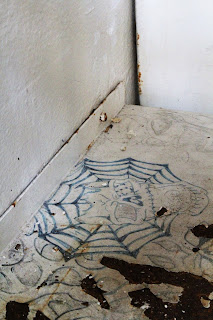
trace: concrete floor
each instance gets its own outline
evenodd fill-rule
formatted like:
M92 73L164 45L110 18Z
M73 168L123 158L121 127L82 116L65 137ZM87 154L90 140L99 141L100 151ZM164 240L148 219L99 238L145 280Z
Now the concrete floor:
M213 260L213 216L213 117L209 116L136 106L125 106L111 125L105 130L82 160L52 195L9 247L0 256L0 319L57 319L64 320L73 319L128 320L151 319L157 320L166 319L170 320L181 319L194 320L213 319Z

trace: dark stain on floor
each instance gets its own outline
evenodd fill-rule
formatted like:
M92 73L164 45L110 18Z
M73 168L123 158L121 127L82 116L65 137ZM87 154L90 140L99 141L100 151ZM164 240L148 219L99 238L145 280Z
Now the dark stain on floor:
M191 228L191 230L193 234L197 237L208 238L213 239L213 224L208 226L202 225L195 226L192 230Z
M6 308L6 320L20 320L18 319L24 320L28 320L29 308L29 307L28 303L20 303L15 301L11 301L7 303ZM44 315L41 311L37 311L37 312L33 320L50 320L49 318Z
M20 303L15 301L11 301L7 303L6 308L6 320L20 320L18 319L26 320L28 319L29 307L27 303Z
M205 278L185 272L171 272L159 267L156 267L148 265L132 264L119 259L103 257L101 261L101 264L109 268L116 270L128 280L132 284L167 284L183 288L183 291L178 303L163 302L163 300L153 294L149 288L147 288L140 290L129 292L129 295L132 300L131 303L135 307L144 309L144 313L150 320L172 320L176 319L181 320L213 320L213 300L211 305L211 302L208 298L211 292L213 292L213 283L211 283ZM205 301L208 308L203 305L202 301Z
M107 301L104 296L105 291L104 291L97 286L97 284L92 275L89 275L81 281L81 287L83 290L83 291L97 299L99 302L101 307L105 309L110 309L110 307Z

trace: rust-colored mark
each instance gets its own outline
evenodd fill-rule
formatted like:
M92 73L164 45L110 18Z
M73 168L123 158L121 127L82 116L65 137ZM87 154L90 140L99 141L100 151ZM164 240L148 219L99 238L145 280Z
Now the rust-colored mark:
M17 203L17 201L14 201L12 204L13 207L15 207Z
M139 45L139 41L140 37L139 33L137 33L136 38L136 44Z
M86 243L82 245L79 251L81 253L86 253L89 249L89 243Z
M202 225L195 226L193 229L191 229L192 232L196 237L209 238L213 239L213 224L208 226Z
M142 74L140 70L140 64L137 64L138 72L138 87L139 95L143 94L142 93L142 87L143 81L142 78L141 80Z
M112 127L113 129L113 125L111 124L104 130L105 133L109 133L108 132Z
M103 257L101 261L101 264L109 268L116 270L127 279L129 283L140 284L144 283L147 284L166 284L183 288L182 294L177 303L165 302L160 298L153 294L149 288L147 288L140 290L129 292L129 295L132 300L131 304L135 307L144 309L144 313L150 320L172 320L176 319L181 320L213 320L213 301L210 300L210 295L213 291L213 284L203 277L184 272L174 272L168 271L163 268L148 265L144 265L129 263L125 261L113 258Z
M69 269L68 270L64 276L61 280L61 281L62 282L57 284L55 289L48 297L48 298L40 309L42 311L43 313L43 311L48 304L54 296L54 295L57 291L59 287L61 284L62 283L63 283L65 279L71 271L72 270L71 268Z
M87 150L88 151L89 151L94 143L94 140L88 145Z
M26 303L20 303L15 301L11 301L7 303L6 308L6 320L20 320L18 319L26 320L28 319L29 307L30 306Z
M103 224L97 224L96 226L92 226L92 228L90 230L91 233L96 230L97 232L99 230L102 225Z
M106 299L105 299L103 294L106 292L104 291L97 286L97 284L92 275L89 275L81 281L81 286L83 290L83 291L97 299L99 301L101 308L108 309L110 309L110 307Z

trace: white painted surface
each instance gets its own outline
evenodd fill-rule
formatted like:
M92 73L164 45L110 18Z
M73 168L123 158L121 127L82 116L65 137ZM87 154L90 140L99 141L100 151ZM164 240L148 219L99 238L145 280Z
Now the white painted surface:
M0 136L1 140L0 155L0 174L1 178L0 189L0 215L3 213L64 143L116 85L119 81L126 80L126 103L134 102L134 65L132 41L133 37L132 0L80 0L17 1L10 0L0 2L0 66L1 72L0 99Z
M136 0L137 31L139 35L138 46L138 54L142 83L142 94L140 97L141 104L145 106L160 107L202 112L203 113L213 113L213 20L212 16L213 10L213 0Z
M20 229L24 224L40 207L46 199L55 189L66 175L85 153L85 152L91 148L95 140L100 134L110 123L112 118L115 117L125 104L125 90L124 83L120 83L115 89L97 109L91 115L71 138L54 157L21 195L17 200L15 207L12 204L2 217L0 217L0 251L2 251L11 240L19 233ZM99 120L102 113L107 113L107 120L103 122Z

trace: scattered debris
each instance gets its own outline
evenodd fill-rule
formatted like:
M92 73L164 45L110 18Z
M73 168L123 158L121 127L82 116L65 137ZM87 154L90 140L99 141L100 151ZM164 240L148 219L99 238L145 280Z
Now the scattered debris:
M114 117L116 118L112 118L111 121L111 122L116 123L120 123L121 122L121 118Z
M161 207L156 213L156 215L160 217L161 216L162 216L166 213L168 213L168 209L164 208L166 207Z
M104 291L97 286L97 284L92 275L89 275L81 281L81 287L83 290L83 291L97 299L101 307L105 309L110 309L110 307L106 299L105 299L103 294L106 292Z
M129 130L127 133L127 134L128 139L132 139L131 138L136 136L136 134L133 130Z
M131 304L139 309L145 304L149 305L143 313L151 320L173 320L174 318L182 320L213 320L213 308L206 297L210 296L213 290L213 284L203 277L184 272L174 272L165 270L164 268L156 267L149 265L144 265L129 263L125 261L113 258L103 257L101 261L102 265L112 269L116 270L128 280L130 284L167 284L183 288L182 295L177 303L163 302L157 295L153 294L149 288L145 288L140 290L129 292L129 295L132 299Z
M23 320L27 320L28 318L29 309L29 305L26 303L20 303L15 301L11 301L7 303L6 308L6 320L19 320L19 319Z
M213 224L208 226L209 225L205 226L203 223L202 225L198 225L194 227L191 231L196 237L208 238L212 238L213 240Z
M113 129L113 125L111 124L104 130L105 133L109 133L108 132L112 127Z
M103 111L100 115L100 121L104 122L107 121L107 114L104 112Z
M126 146L123 146L119 149L122 151L126 151Z

